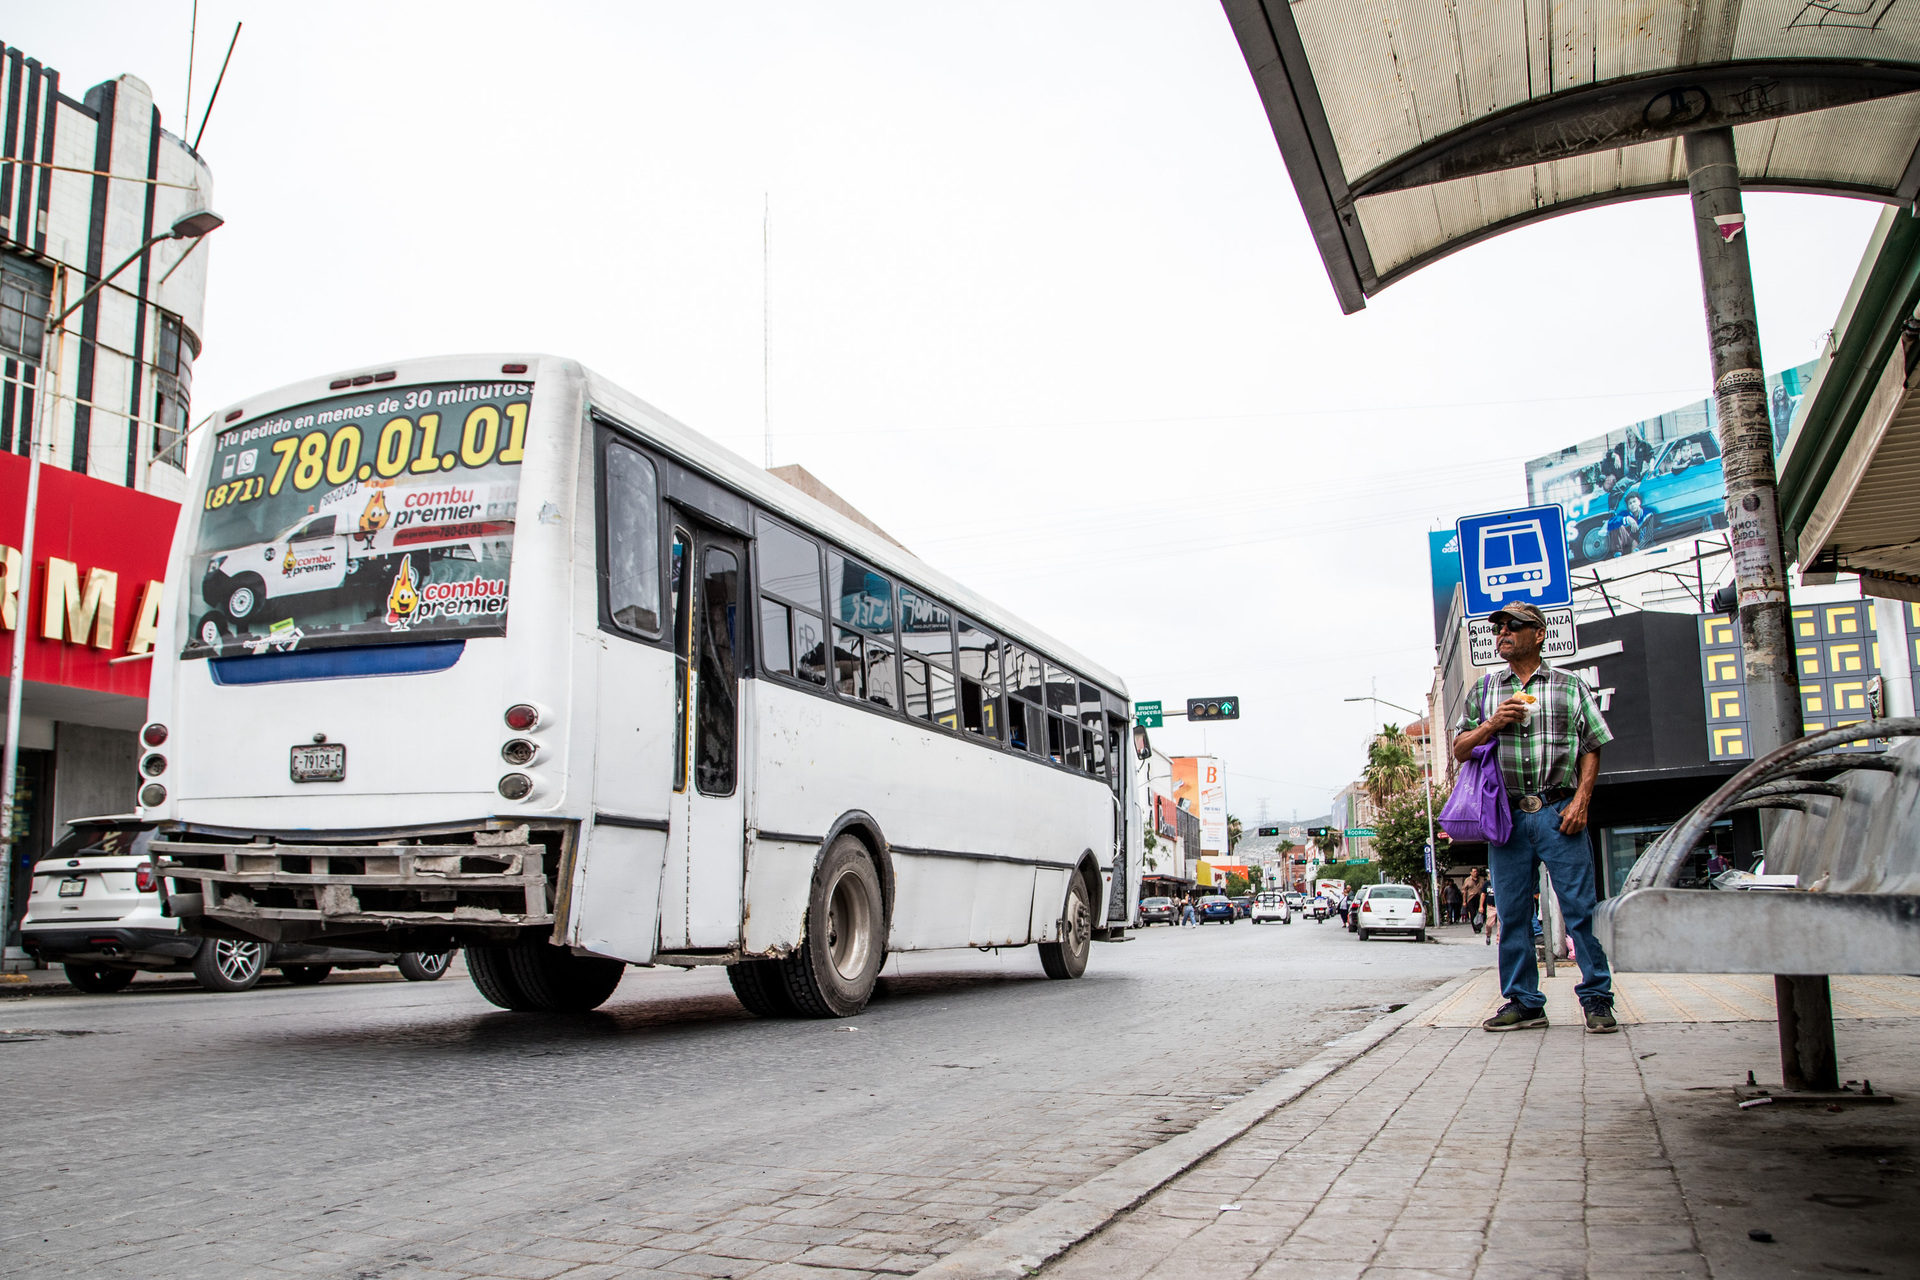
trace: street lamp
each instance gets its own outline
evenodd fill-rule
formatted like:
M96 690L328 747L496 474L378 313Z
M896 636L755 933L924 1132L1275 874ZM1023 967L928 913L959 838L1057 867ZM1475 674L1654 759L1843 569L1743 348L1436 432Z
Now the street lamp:
M64 335L63 323L114 279L155 246L167 240L197 240L223 225L224 220L211 210L203 209L183 213L167 230L151 236L140 247L91 286L76 301L45 322L44 335L55 342L45 367L28 432L29 473L21 543L21 577L16 590L14 629L8 689L4 752L0 757L0 845L5 851L5 864L0 870L0 961L4 961L6 941L11 928L11 887L15 818L17 757L30 592L41 464L39 448L40 428L47 400L57 394L59 342L55 335ZM42 342L43 357L48 355L46 342Z
M1423 717L1427 727L1427 746L1423 781L1425 789L1427 815L1430 883L1432 898L1429 909L1429 918L1435 921L1439 920L1440 904L1437 865L1437 846L1433 804L1433 754L1436 740L1434 718L1430 707ZM1423 713L1371 696L1344 698L1345 702L1373 702L1420 717Z

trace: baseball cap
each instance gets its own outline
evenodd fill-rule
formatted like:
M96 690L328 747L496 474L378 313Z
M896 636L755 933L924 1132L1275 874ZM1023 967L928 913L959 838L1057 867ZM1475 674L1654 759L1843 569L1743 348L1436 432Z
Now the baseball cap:
M1516 623L1531 625L1545 631L1546 621L1540 609L1529 603L1515 603L1504 606L1490 616L1489 622L1497 624L1504 618Z

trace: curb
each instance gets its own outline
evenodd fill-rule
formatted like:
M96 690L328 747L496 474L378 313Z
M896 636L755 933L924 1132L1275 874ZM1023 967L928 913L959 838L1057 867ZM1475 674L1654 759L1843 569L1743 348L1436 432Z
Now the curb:
M1478 967L1437 987L1424 996L1333 1042L1305 1063L1269 1081L1186 1132L1137 1154L912 1275L911 1280L1002 1280L1029 1275L1108 1224L1112 1220L1365 1053L1482 973Z

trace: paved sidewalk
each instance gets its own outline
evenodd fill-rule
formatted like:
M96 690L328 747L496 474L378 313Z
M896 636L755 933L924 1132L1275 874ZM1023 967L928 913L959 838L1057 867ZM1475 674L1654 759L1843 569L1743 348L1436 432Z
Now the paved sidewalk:
M1910 1226L1920 1208L1920 1059L1920 979L1835 979L1842 1076L1863 1075L1912 1102L1842 1111L1735 1107L1730 1088L1748 1071L1778 1080L1778 1050L1767 978L1625 975L1618 980L1621 1008L1640 1010L1644 1020L1616 1036L1585 1035L1571 991L1578 974L1567 967L1545 984L1555 1025L1545 1032L1483 1033L1474 1024L1498 1003L1491 973L1476 979L1044 1269L1053 1280L1213 1279L1387 1280L1392 1277L1591 1278L1913 1274Z

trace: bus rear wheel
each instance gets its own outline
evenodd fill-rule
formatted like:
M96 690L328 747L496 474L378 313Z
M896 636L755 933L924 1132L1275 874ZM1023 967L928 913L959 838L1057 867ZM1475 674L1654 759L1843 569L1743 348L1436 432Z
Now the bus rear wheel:
M1085 972L1090 952L1093 918L1090 896L1083 876L1075 872L1070 880L1061 922L1059 942L1040 943L1038 948L1044 971L1050 979L1076 979Z
M580 956L539 939L499 946L472 946L467 948L467 969L476 988L490 1003L515 1012L587 1012L607 1001L625 973L624 962L600 957Z
M856 836L842 835L829 848L813 881L803 944L791 956L777 962L794 1013L813 1018L852 1017L866 1006L885 958L885 918L879 875L870 854Z
M728 966L727 971L730 984L741 1004L749 1013L762 1018L793 1017L798 1011L787 991L783 962L779 960L747 960Z

